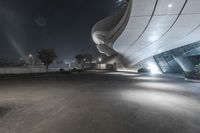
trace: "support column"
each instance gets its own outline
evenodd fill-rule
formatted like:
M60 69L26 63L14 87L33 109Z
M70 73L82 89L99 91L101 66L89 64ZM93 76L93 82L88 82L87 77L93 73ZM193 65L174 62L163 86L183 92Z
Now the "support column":
M184 72L189 72L193 70L194 68L194 66L191 62L187 57L179 56L181 57L174 57L175 61L180 65Z

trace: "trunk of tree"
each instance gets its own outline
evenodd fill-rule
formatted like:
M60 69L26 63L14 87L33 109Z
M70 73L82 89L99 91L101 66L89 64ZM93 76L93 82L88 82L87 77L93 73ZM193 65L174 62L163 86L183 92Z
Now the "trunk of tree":
M80 65L82 66L82 71L84 71L84 64Z
M48 72L48 69L49 65L46 65L46 72Z

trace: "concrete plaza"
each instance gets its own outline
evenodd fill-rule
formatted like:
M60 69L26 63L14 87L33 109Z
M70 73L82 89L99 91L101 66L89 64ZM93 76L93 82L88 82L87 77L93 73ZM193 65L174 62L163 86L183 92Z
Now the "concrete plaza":
M194 83L185 81L181 78L176 78L170 77L132 74L130 73L114 72L112 73L98 73L76 74L69 74L65 76L61 76L21 79L14 79L0 80L0 133L200 133L200 83Z

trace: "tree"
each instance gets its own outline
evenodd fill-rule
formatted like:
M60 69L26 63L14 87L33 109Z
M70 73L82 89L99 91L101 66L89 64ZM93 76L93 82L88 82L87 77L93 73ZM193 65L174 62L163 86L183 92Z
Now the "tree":
M85 66L87 63L91 63L93 58L94 57L90 54L80 54L76 56L75 57L77 61L79 65L80 63L81 65L82 71L84 71L85 67Z
M199 73L200 73L200 64L199 64L195 66L195 71Z
M86 61L86 63L91 63L93 59L93 56L90 54L85 54L83 55Z
M43 62L46 67L46 73L48 71L49 65L53 63L53 61L57 58L56 53L54 49L42 49L42 50L38 52L38 58L41 60L42 64Z

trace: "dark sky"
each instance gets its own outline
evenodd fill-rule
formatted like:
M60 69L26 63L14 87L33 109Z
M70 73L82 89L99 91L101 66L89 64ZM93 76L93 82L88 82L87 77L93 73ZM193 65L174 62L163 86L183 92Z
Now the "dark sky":
M94 54L98 52L97 51L91 37L91 28L95 23L103 18L112 14L114 10L115 0L0 0L0 58L13 58L18 59L24 55L30 53L35 54L42 48L55 48L57 54L60 59L69 59L73 58L75 54L82 53L90 53Z

